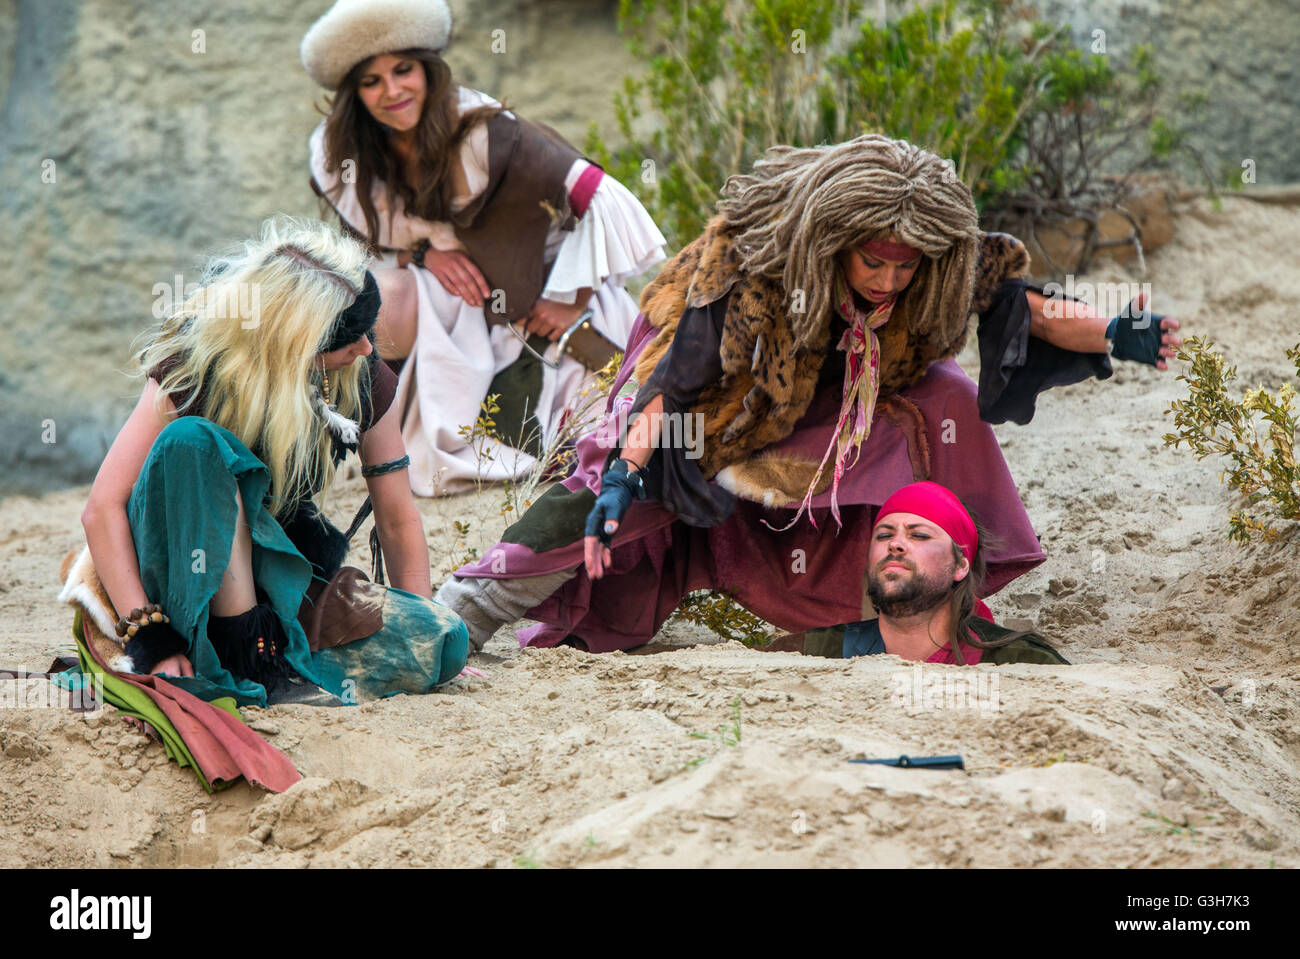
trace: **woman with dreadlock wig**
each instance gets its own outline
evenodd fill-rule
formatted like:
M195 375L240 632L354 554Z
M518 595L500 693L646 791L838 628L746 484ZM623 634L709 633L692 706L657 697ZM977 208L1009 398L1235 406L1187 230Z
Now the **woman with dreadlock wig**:
M424 692L458 674L468 653L464 626L453 613L434 603L422 523L407 483L392 371L375 361L371 334L382 305L366 248L322 223L281 218L267 221L260 237L211 262L198 289L165 321L137 357L145 384L140 400L105 457L82 517L89 549L74 571L81 582L101 584L105 599L84 622L125 645L111 668L130 673L169 673L176 683L205 699L234 695L240 703L357 701L398 691ZM358 451L395 589L384 589L343 565L348 539L325 519L316 502L349 449Z
M1045 559L988 422L1029 422L1037 394L1050 386L1110 376L1107 339L1117 355L1161 367L1177 346L1177 321L1129 311L1110 321L1079 302L1052 302L1025 281L1028 253L1014 237L980 233L971 194L946 160L906 142L870 134L832 147L771 149L749 175L731 177L707 231L670 261L642 295L640 316L599 428L579 443L576 473L539 499L480 562L459 568L437 595L465 618L476 647L504 623L526 616L542 623L519 634L523 644L579 643L596 652L646 643L689 591L705 588L726 591L759 617L790 631L857 620L871 612L862 587L874 512L895 489L928 478L947 486L988 520L999 546L988 555L987 596ZM979 314L981 370L979 390L952 359L965 343L970 314Z

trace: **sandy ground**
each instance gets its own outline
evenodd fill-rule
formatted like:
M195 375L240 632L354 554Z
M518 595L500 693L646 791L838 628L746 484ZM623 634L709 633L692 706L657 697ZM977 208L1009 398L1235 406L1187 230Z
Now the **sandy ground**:
M913 667L891 657L836 661L755 652L676 625L644 654L590 655L569 649L521 651L506 629L472 663L488 677L458 680L444 693L335 710L288 707L245 711L245 718L289 755L307 779L280 796L242 784L210 797L111 709L91 720L54 709L0 709L0 866L350 865L531 866L598 865L1295 866L1300 864L1300 603L1295 542L1239 548L1224 539L1232 496L1218 484L1219 464L1164 448L1167 404L1183 392L1174 375L1121 364L1114 378L1049 393L1030 427L999 427L998 435L1050 560L990 602L1000 619L1029 621L1060 642L1073 667ZM1297 208L1229 199L1219 213L1200 200L1181 211L1176 242L1149 258L1157 308L1222 344L1248 384L1278 385L1289 373L1282 350L1297 341L1300 272L1284 261L1300 244ZM0 502L0 665L40 668L69 647L70 612L54 603L58 560L78 542L83 489ZM423 504L436 578L503 527L501 489ZM851 764L850 758L963 754L967 772L930 772ZM332 509L347 516L362 497L360 479L346 479ZM1101 267L1090 280L1129 279Z

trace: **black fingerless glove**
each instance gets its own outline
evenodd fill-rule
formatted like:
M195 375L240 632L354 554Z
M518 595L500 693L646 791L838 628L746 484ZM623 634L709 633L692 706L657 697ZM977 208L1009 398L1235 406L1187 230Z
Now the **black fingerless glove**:
M1112 356L1122 360L1132 360L1155 366L1159 358L1162 336L1161 321L1165 318L1149 310L1136 312L1131 302L1123 312L1112 319L1107 330L1107 336L1113 340Z
M640 471L629 472L629 462L618 458L601 479L601 490L587 519L585 532L586 536L596 536L604 546L611 546L612 534L605 531L605 524L611 520L621 523L626 512L634 498L644 500L646 494Z
M125 649L132 663L133 671L138 674L149 674L158 663L174 655L188 653L189 642L166 622L150 622L140 627L127 643Z
M426 237L417 242L411 250L412 260L411 262L420 269L427 269L425 262L425 255L429 250L432 244L430 240Z

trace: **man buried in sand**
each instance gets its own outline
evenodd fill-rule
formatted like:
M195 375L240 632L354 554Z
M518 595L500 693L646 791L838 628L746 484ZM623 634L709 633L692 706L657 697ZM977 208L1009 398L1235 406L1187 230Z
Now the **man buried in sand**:
M1018 633L996 625L978 596L986 568L984 557L986 535L957 496L942 485L926 481L905 486L887 499L878 513L867 553L866 592L878 614L877 618L780 637L766 648L770 651L794 651L837 658L889 653L909 660L962 665L981 663L1016 663L1069 664L1049 643L1032 633Z

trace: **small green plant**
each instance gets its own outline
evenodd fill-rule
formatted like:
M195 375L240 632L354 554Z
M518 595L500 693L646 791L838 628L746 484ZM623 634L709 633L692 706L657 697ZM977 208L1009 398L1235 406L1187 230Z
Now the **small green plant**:
M489 474L502 472L491 468L494 464L505 465L509 473L520 474L501 483L500 507L494 508L482 495L474 500L473 523L463 514L449 520L457 538L445 556L444 575L480 558L480 548L498 540L502 532L528 509L549 481L568 474L576 460L575 442L590 429L603 411L604 401L622 360L619 353L606 367L589 375L563 411L549 441L543 442L534 418L525 417L525 422L534 424L526 435L505 436L497 419L501 411L500 394L490 394L482 401L476 422L461 427L457 432L474 453L478 470L473 489L480 495L491 482ZM434 500L434 511L447 524L450 509L464 510L466 501L457 497L440 497ZM530 469L520 469L527 448L540 451ZM472 526L476 531L477 545L470 545Z
M690 738L710 741L726 747L735 747L740 744L742 730L741 701L738 696L731 701L732 721L716 728L714 732L702 732L694 731L686 733ZM685 763L682 771L693 769L702 764L711 758L711 754L695 757Z
M536 852L525 854L521 854L514 857L513 863L516 868L525 869L536 869L541 866L536 857Z
M739 642L750 648L761 647L770 641L775 631L773 627L738 604L731 595L721 592L709 590L693 592L685 598L674 613L672 618L706 628L726 640Z
M517 437L496 436L496 438L517 450L530 450L536 461L533 467L519 478L505 481L501 514L509 523L518 519L537 497L542 484L568 476L576 462L576 442L593 428L604 411L605 400L621 365L622 353L617 353L601 370L589 372L579 388L563 410L549 440L545 440L536 429L526 435Z
M460 554L460 558L453 561L451 566L443 570L444 576L449 576L456 569L462 566L475 561L479 558L479 547L469 545L468 540L472 525L469 521L457 520L452 520L452 527L457 537L452 547L452 555Z
M1162 815L1152 812L1144 812L1140 814L1145 818L1159 820L1160 825L1155 825L1142 827L1143 831L1161 832L1165 835L1194 837L1198 834L1197 823L1203 828L1204 824L1214 819L1214 815L1207 815L1196 821L1190 819L1185 823L1178 823Z
M512 515L516 510L516 481L512 478L503 482L503 503L501 509L501 515L506 518L506 522L511 522L516 518Z
M741 699L737 697L731 702L732 714L732 722L728 725L718 727L716 731L711 733L691 732L687 734L692 738L709 740L730 747L738 746L741 739Z
M480 459L486 457L489 461L493 456L486 451L487 440L498 439L495 431L497 425L493 417L501 411L499 403L500 395L496 393L487 395L480 405L480 412L473 425L463 425L458 430L458 435L472 448Z
M1228 538L1244 544L1257 534L1270 541L1282 535L1277 522L1300 522L1300 467L1296 462L1295 445L1298 423L1295 386L1285 382L1274 394L1262 387L1246 391L1240 401L1229 394L1228 384L1237 377L1236 366L1227 367L1224 356L1213 349L1213 343L1202 337L1189 337L1176 356L1191 363L1191 369L1177 378L1189 385L1188 399L1173 401L1166 413L1173 413L1175 432L1164 435L1165 444L1176 448L1184 442L1199 461L1216 454L1230 461L1220 478L1245 498L1245 507L1230 514ZM1300 381L1300 344L1286 351Z

